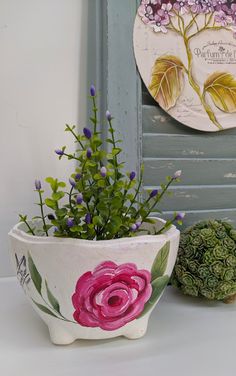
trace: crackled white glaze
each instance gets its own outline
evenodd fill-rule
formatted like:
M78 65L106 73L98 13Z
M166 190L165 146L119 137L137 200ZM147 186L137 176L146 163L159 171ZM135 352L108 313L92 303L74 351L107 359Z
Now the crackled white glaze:
M155 303L149 311L144 315L131 320L115 330L105 330L98 326L94 327L85 326L84 322L80 317L77 323L74 318L75 308L72 302L72 297L75 293L76 284L80 290L81 283L77 284L80 278L90 272L90 280L96 278L95 270L102 265L113 265L114 272L121 267L125 268L132 264L134 268L142 277L142 273L150 274L154 262L159 252L168 241L170 245L168 259L165 270L165 275L170 276L174 266L177 254L179 242L179 232L173 225L164 235L144 235L130 238L102 241L92 241L76 239L31 236L24 231L24 225L18 224L9 232L12 259L17 274L27 296L35 309L48 326L52 342L61 345L73 343L77 339L102 339L123 336L132 339L140 338L145 334L150 314L159 299ZM59 303L61 317L57 318L44 312L36 306L34 302L44 306L57 315L51 307L47 292L47 286ZM29 256L41 277L41 295L33 282L29 269ZM156 228L163 225L163 220L156 220ZM114 327L120 326L120 321L114 320ZM88 310L88 320L93 316ZM138 300L136 291L136 299L140 305L141 298ZM117 318L128 316L124 313ZM81 294L79 289L76 294ZM148 291L148 286L146 292L150 295Z

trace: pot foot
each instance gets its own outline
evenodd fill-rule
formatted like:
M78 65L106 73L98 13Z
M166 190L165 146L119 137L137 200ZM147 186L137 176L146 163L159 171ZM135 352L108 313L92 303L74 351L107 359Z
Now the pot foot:
M145 336L145 335L147 331L147 324L145 327L134 329L135 330L131 331L130 332L125 334L124 337L131 340L139 339Z
M62 327L58 325L50 325L49 328L49 332L52 343L56 345L68 345L72 344L75 340L74 336L71 335L67 330Z

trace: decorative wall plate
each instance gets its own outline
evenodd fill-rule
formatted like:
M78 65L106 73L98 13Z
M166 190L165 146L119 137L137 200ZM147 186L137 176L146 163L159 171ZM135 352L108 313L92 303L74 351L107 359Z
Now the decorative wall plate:
M173 0L169 1L153 0L142 0L136 18L134 28L134 48L138 67L143 80L153 98L158 102L160 106L174 118L184 124L195 129L212 132L236 127L236 3L223 0Z

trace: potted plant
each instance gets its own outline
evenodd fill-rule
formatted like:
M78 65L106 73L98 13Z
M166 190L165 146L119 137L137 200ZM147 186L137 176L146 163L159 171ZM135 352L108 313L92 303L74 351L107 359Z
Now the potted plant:
M166 221L149 217L172 183L178 181L181 174L179 170L162 185L160 191L156 189L149 193L142 203L139 198L142 189L143 169L138 180L134 171L124 174L123 170L124 164L119 161L119 155L122 151L119 140L116 141L112 115L107 110L106 117L110 137L103 142L98 127L96 96L95 86L91 86L90 95L93 104L92 129L84 128L82 135L77 134L75 126L67 125L65 130L73 135L77 147L74 153L69 152L65 146L55 151L58 156L76 162L76 167L69 180L69 187L63 182L51 177L46 178L52 192L51 197L45 198L40 180L35 180L35 190L39 198L38 204L41 214L29 221L25 215L20 215L20 222L10 231L11 253L19 280L33 306L48 326L52 342L56 344L68 344L79 338L88 339L110 338L123 335L129 338L139 338L145 334L150 313L158 301L171 275L176 259L179 242L179 232L173 224L174 220L181 223L184 215L176 213L172 220ZM110 144L110 151L105 150Z
M221 301L228 304L236 302L236 231L232 225L226 221L213 219L201 221L183 231L181 235L180 244L176 264L171 279L172 285L176 287L186 295L203 298L210 300Z

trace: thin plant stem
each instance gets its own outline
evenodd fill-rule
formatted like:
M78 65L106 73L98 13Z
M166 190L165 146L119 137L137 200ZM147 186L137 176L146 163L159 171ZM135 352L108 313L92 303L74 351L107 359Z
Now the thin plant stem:
M96 97L92 97L93 104L94 120L94 132L96 135L97 131L97 124L98 126L97 113L98 111L96 101Z
M111 136L111 137L113 148L116 148L116 142L114 136L114 130L112 126L112 119L110 120L108 120ZM114 168L115 172L115 178L114 185L118 179L118 161L116 153L113 157L113 159L115 164Z
M136 192L133 199L130 203L130 205L125 213L124 217L126 217L127 216L129 212L136 200L138 195L140 194L140 190L142 185L143 179L143 169L141 169L140 179L139 182L138 186L136 190Z
M72 128L68 125L66 125L69 130L72 134L76 140L80 145L82 149L83 150L84 150L84 146L80 140L79 139L77 134L76 136L76 134Z
M23 223L25 223L25 224L27 227L30 233L34 236L36 235L34 231L31 227L26 219L23 215L19 215L20 218Z
M40 203L39 203L41 214L42 219L43 223L43 228L46 234L46 236L48 236L48 232L46 223L45 218L43 207L44 205L42 197L42 193L41 190L37 190L37 191L39 195Z

